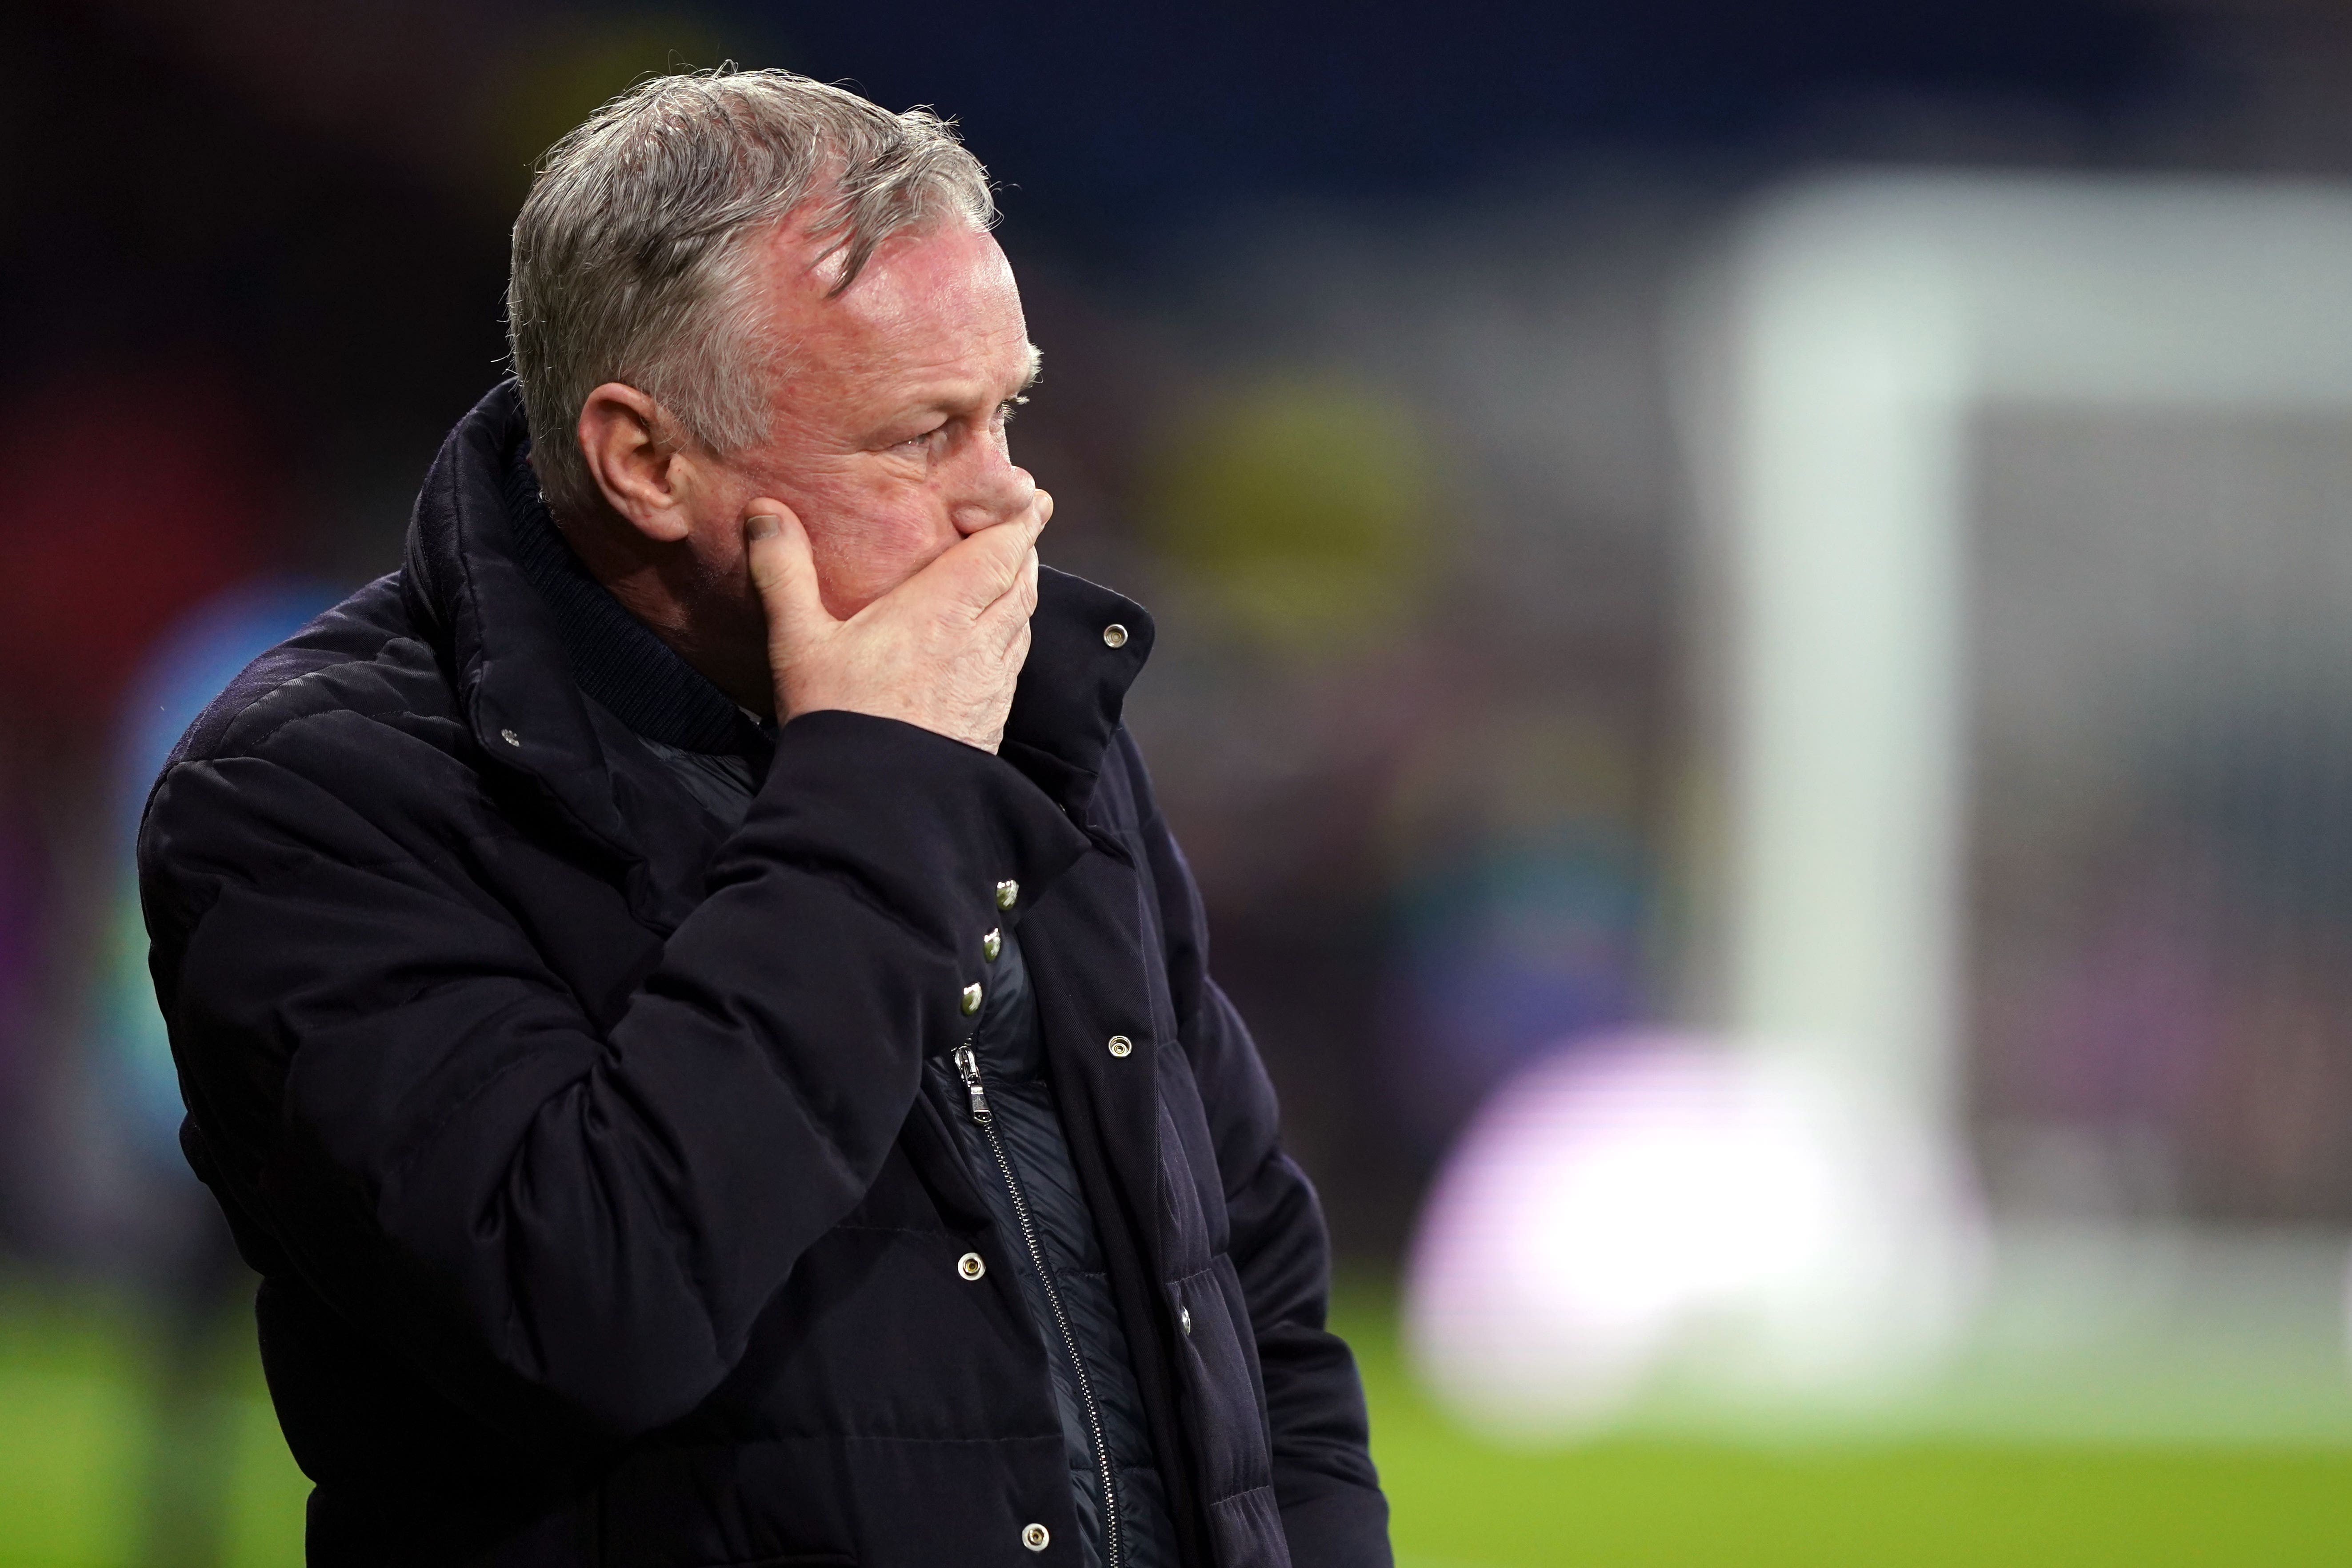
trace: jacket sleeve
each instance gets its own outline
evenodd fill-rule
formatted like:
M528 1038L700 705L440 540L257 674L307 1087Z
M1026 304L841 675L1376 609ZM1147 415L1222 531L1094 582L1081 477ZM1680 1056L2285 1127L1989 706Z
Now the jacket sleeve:
M495 1424L596 1446L640 1434L691 1410L734 1366L757 1316L805 1249L863 1196L900 1131L926 1051L950 1047L999 878L1042 883L1078 853L1074 833L1042 793L998 758L910 726L848 713L813 713L784 727L769 779L713 867L709 896L671 934L603 1031L542 957L541 941L471 872L495 858L541 854L493 811L455 816L436 793L488 787L442 747L341 710L294 721L243 754L176 763L157 784L142 837L142 882L158 988L195 1124L234 1216L262 1234L335 1310L404 1353L445 1394Z
M1196 885L1177 844L1150 799L1140 758L1123 731L1120 738L1142 805L1145 842L1161 910L1181 1037L1194 1069L1215 1143L1230 1224L1229 1248L1251 1317L1266 1394L1276 1499L1295 1568L1380 1568L1391 1563L1387 1506L1369 1451L1369 1424L1360 1380L1349 1346L1325 1327L1329 1283L1329 1247L1319 1203L1306 1175L1280 1149L1276 1100L1249 1030L1206 970L1206 922Z

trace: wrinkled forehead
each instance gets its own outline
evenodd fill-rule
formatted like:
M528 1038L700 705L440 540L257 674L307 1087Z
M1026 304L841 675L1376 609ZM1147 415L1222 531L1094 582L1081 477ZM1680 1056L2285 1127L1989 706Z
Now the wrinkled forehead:
M839 256L819 259L805 241L785 256L772 300L779 324L795 345L804 367L811 361L962 369L972 374L1026 379L1034 362L1016 283L1009 262L992 236L952 222L891 237L877 248L855 281L837 296L830 289L838 276Z

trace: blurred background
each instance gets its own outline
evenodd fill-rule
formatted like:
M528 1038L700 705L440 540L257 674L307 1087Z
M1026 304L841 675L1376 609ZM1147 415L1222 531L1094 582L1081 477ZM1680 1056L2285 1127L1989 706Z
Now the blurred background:
M1161 638L1129 710L1210 903L1217 971L1256 1029L1341 1258L1337 1319L1360 1350L1406 1568L1588 1564L2323 1563L2352 1553L2352 13L2321 0L1811 0L1591 5L894 5L89 0L10 15L0 117L0 1564L294 1564L303 1494L258 1384L245 1276L175 1150L176 1093L147 984L128 849L144 788L179 730L247 658L396 560L415 487L444 431L500 374L506 230L541 147L642 73L722 61L783 66L952 114L995 175L1045 378L1013 439L1059 504L1045 556L1152 605Z

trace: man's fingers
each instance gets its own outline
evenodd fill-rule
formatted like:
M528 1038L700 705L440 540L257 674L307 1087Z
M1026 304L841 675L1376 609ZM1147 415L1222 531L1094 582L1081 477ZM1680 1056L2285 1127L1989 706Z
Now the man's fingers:
M993 605L1016 586L1034 552L1034 542L1045 523L1038 508L1031 507L1017 517L983 529L962 539L925 567L898 591L943 594L974 616Z
M1029 512L1026 532L1028 546L1023 552L1013 581L1003 596L1014 599L1024 624L1036 606L1041 563L1035 542L1051 518L1054 504L1051 495L1040 489Z
M823 603L806 531L795 515L780 502L763 499L751 504L745 523L746 556L750 575L766 613L772 646L787 646L796 637L833 621Z
M992 635L1000 647L1010 647L1016 639L1025 639L1037 602L1039 562L1036 552L1032 549L1010 586L979 614L974 625Z
M1052 499L1045 491L1038 490L1033 503L1021 515L975 535L970 542L977 544L1000 573L990 598L991 603L1017 588L1025 576L1034 584L1037 565L1036 542L1052 512Z
M979 621L996 623L997 634L1009 639L1017 632L1024 649L1029 623L1038 601L1040 561L1034 543L1051 511L1050 499L1039 491L1041 505L1021 518L987 531L1005 536L999 542L1009 551L1024 538L1029 543L1020 549L1010 576L998 593L981 608Z

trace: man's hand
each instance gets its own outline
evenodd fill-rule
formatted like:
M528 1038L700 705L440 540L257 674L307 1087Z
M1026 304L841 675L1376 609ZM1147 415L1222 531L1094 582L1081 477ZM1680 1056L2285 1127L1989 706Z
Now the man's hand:
M845 620L835 619L822 601L807 533L791 509L767 498L752 503L745 526L749 569L766 612L769 656L779 721L832 708L899 720L995 752L1030 642L1030 618L1037 601L1038 563L1034 542L1053 512L1051 496L1039 490L1023 513L962 539L905 582Z

